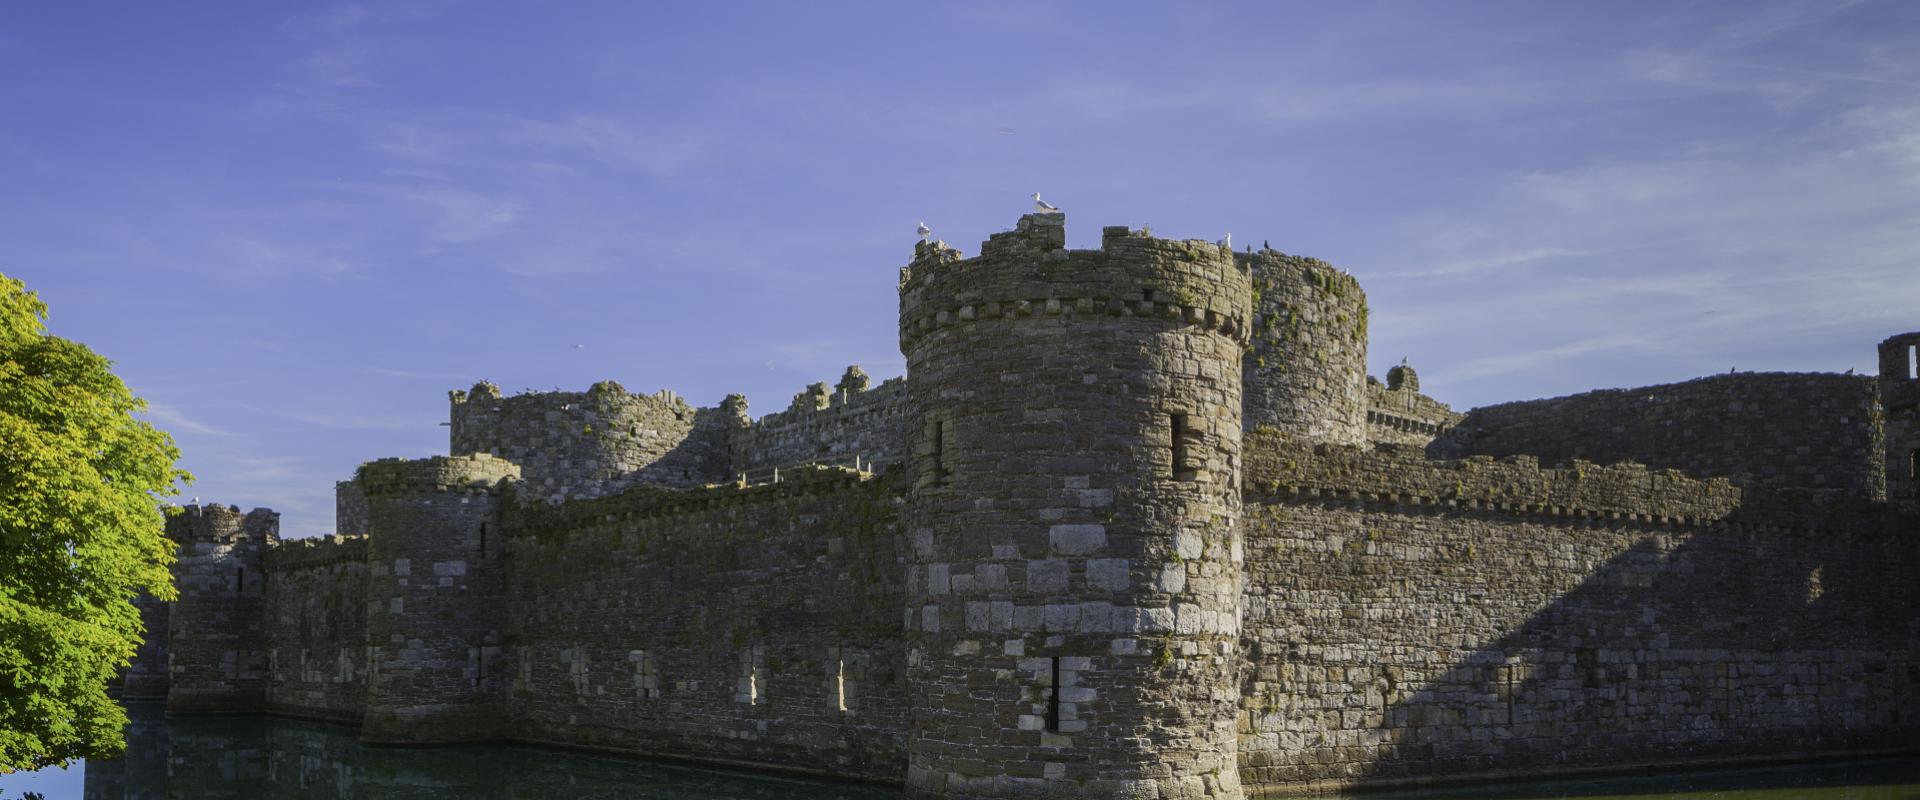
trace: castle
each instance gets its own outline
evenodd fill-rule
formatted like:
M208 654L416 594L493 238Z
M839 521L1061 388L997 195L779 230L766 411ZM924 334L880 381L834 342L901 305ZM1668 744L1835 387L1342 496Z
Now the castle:
M260 711L353 723L370 743L513 741L805 772L900 785L913 797L1241 798L1324 788L1911 750L1920 745L1920 389L1914 332L1882 342L1880 376L1745 373L1456 412L1425 395L1405 363L1378 382L1366 376L1367 300L1353 277L1318 260L1105 227L1099 250L1067 250L1063 215L1044 212L990 238L974 258L924 240L900 275L899 338L908 374L876 386L857 368L755 422L737 395L710 409L601 382L585 392L505 395L488 383L452 393L450 456L369 462L338 488L338 536L279 541L272 511L195 505L170 521L180 599L142 604L150 635L122 688L179 712Z

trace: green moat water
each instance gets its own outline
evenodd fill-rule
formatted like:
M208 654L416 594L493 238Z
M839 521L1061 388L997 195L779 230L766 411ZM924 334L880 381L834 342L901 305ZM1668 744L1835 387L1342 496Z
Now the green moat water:
M360 745L349 728L258 716L166 719L155 706L135 706L126 757L65 770L0 778L0 799L17 800L22 791L39 791L49 799L128 800L135 798L333 799L362 798L629 798L659 800L897 800L903 794L892 789L765 776L526 747L373 748ZM1920 800L1920 757L1839 763L1660 773L1650 772L1594 780L1481 786L1361 795L1372 800L1421 800L1557 798L1667 800Z

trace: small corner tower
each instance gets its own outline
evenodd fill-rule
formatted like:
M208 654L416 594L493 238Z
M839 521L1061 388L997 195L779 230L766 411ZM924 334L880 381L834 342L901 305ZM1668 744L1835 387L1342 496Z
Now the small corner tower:
M441 742L492 738L498 733L500 689L504 684L502 645L504 584L499 556L503 547L499 518L502 489L521 473L515 464L486 454L411 460L389 459L363 464L357 476L368 501L367 659L369 678L362 739L378 742Z
M1887 496L1890 502L1911 511L1920 511L1920 330L1890 337L1879 344L1879 391L1884 417Z
M1063 214L1025 215L1013 232L995 234L971 260L940 243L921 242L900 286L900 341L907 360L912 487L904 517L911 547L908 587L909 792L916 797L1239 798L1235 727L1242 548L1240 529L1241 358L1252 314L1250 270L1215 243L1158 239L1122 227L1106 228L1099 251L1066 251Z
M168 684L166 709L172 713L214 713L258 710L264 700L267 681L262 597L266 576L262 566L265 551L278 537L278 515L267 508L243 513L235 506L191 505L167 520L166 533L179 547L173 573L178 596L167 623Z
M1251 267L1257 299L1251 335L1251 348L1244 357L1245 429L1272 428L1288 436L1311 441L1358 446L1366 441L1368 400L1366 366L1368 311L1366 296L1353 276L1325 262L1266 249L1237 257Z

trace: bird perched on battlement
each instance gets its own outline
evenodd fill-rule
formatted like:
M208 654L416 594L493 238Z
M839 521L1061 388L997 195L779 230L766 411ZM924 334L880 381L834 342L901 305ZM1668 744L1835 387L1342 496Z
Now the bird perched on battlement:
M1222 239L1217 242L1219 246L1230 251L1232 244L1232 236L1230 232L1227 232Z
M933 231L923 222L919 222L917 228L918 236L924 241L928 239Z
M1037 192L1032 195L1035 205L1034 209L1036 213L1056 213L1060 210L1055 206L1041 199L1041 194Z

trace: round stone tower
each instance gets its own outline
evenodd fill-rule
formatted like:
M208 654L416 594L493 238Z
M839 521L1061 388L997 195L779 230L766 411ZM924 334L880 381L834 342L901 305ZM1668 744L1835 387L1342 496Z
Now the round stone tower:
M1366 388L1367 300L1357 280L1323 261L1265 249L1236 257L1251 267L1257 294L1251 349L1244 358L1245 429L1271 427L1296 438L1355 446L1366 441L1367 392Z
M523 494L549 500L599 496L622 488L631 480L683 488L696 487L727 478L727 428L716 409L696 409L675 393L631 394L615 381L600 381L585 392L550 392L503 396L497 386L481 381L467 391L450 391L450 453L457 456L483 452L515 462L523 469Z
M264 553L278 538L278 514L264 508L243 514L237 506L195 505L166 520L166 535L177 544L177 559L172 570L178 597L167 620L167 711L174 713L256 711L264 700L268 675L261 603L266 579L263 563Z
M989 240L978 258L964 259L941 243L921 243L900 284L901 349L907 360L912 487L905 514L912 555L909 582L909 792L919 797L1239 798L1235 728L1242 549L1240 526L1241 358L1252 313L1248 266L1211 242L1160 240L1122 228L1106 228L1098 251L1067 251L1061 214L1037 214Z
M413 460L385 459L363 465L357 474L368 502L368 560L367 659L369 675L362 739L378 742L440 742L490 738L499 734L501 688L505 685L502 650L504 584L499 556L504 543L499 524L500 493L509 478L519 478L518 466L486 454Z
M1892 336L1879 344L1879 390L1884 417L1887 499L1910 510L1920 510L1920 330Z

